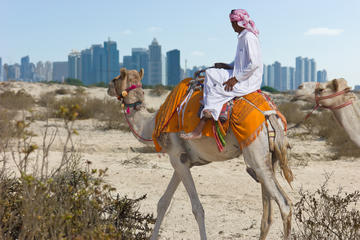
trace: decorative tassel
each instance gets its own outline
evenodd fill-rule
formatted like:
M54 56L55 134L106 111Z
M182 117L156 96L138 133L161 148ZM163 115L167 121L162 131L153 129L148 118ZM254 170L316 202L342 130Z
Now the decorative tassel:
M129 113L130 115L130 108L128 106L126 111L128 115Z

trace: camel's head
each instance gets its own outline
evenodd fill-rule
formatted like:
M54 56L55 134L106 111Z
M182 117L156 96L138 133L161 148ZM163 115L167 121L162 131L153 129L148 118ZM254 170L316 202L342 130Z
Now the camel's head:
M144 92L142 88L141 81L144 75L144 71L142 68L140 71L134 70L128 70L125 68L120 69L120 75L114 78L109 84L108 91L107 90L108 95L117 97L121 101L127 106L132 108L137 109L137 107L143 103L144 99Z
M303 100L311 102L316 102L322 106L327 107L338 105L344 101L344 95L342 94L336 96L336 93L347 93L350 89L345 79L344 78L334 79L334 80L322 83L312 82L306 82L301 84L296 91L295 94L294 100Z
M315 102L315 96L316 82L305 82L300 85L299 86L295 93L294 99L292 100L302 100L311 102Z
M338 78L340 79L334 79L331 81L326 82L321 84L315 89L315 93L319 99L319 104L323 106L329 106L327 107L336 106L342 104L344 101L344 94L350 91L350 87L347 85L347 81L342 78ZM338 94L340 95L335 95Z

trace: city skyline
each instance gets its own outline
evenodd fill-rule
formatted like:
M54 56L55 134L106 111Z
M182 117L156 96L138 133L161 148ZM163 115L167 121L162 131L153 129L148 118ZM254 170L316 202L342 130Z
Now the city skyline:
M269 64L278 61L287 66L293 65L293 58L297 56L310 56L318 61L318 69L328 69L329 79L344 77L352 86L358 82L360 77L360 70L357 66L358 53L359 32L353 29L353 24L360 21L360 17L356 10L360 8L360 2L356 0L342 2L334 0L327 1L323 0L316 1L304 0L301 4L291 1L280 1L276 4L268 1L255 1L245 0L240 2L233 0L222 2L195 1L171 2L160 0L155 2L141 1L141 8L138 2L109 0L106 4L84 1L73 1L49 2L41 0L34 2L23 2L3 0L0 20L6 24L0 40L0 52L4 62L13 64L25 55L29 55L35 63L40 60L59 61L66 61L68 53L73 49L86 49L94 42L101 42L109 37L118 43L118 48L121 54L120 59L124 56L131 55L131 46L148 46L154 37L163 45L163 52L178 48L182 54L181 65L183 69L187 59L188 66L211 65L215 62L232 62L236 48L236 36L229 23L228 15L230 10L236 8L243 8L247 10L260 31L260 39L264 64Z

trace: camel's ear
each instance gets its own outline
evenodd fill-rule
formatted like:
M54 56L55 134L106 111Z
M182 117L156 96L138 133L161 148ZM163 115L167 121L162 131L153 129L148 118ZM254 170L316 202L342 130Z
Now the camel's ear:
M120 72L121 79L124 79L126 77L127 73L127 72L126 68L122 68L121 67Z
M144 70L142 67L139 72L140 80L143 78L144 74Z
M332 82L332 86L336 93L337 92L341 91L351 88L347 85L347 81L345 79L341 78L337 79L333 79Z

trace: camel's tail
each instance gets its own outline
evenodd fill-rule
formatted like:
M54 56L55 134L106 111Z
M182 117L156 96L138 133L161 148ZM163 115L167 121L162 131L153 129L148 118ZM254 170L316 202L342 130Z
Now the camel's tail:
M276 115L271 115L267 118L275 132L275 137L273 145L273 151L277 160L279 160L280 167L282 171L285 178L291 187L291 183L293 180L293 174L289 166L288 165L288 158L287 149L289 148L289 144L286 136L285 135L283 128L281 127ZM275 163L274 159L273 162Z

